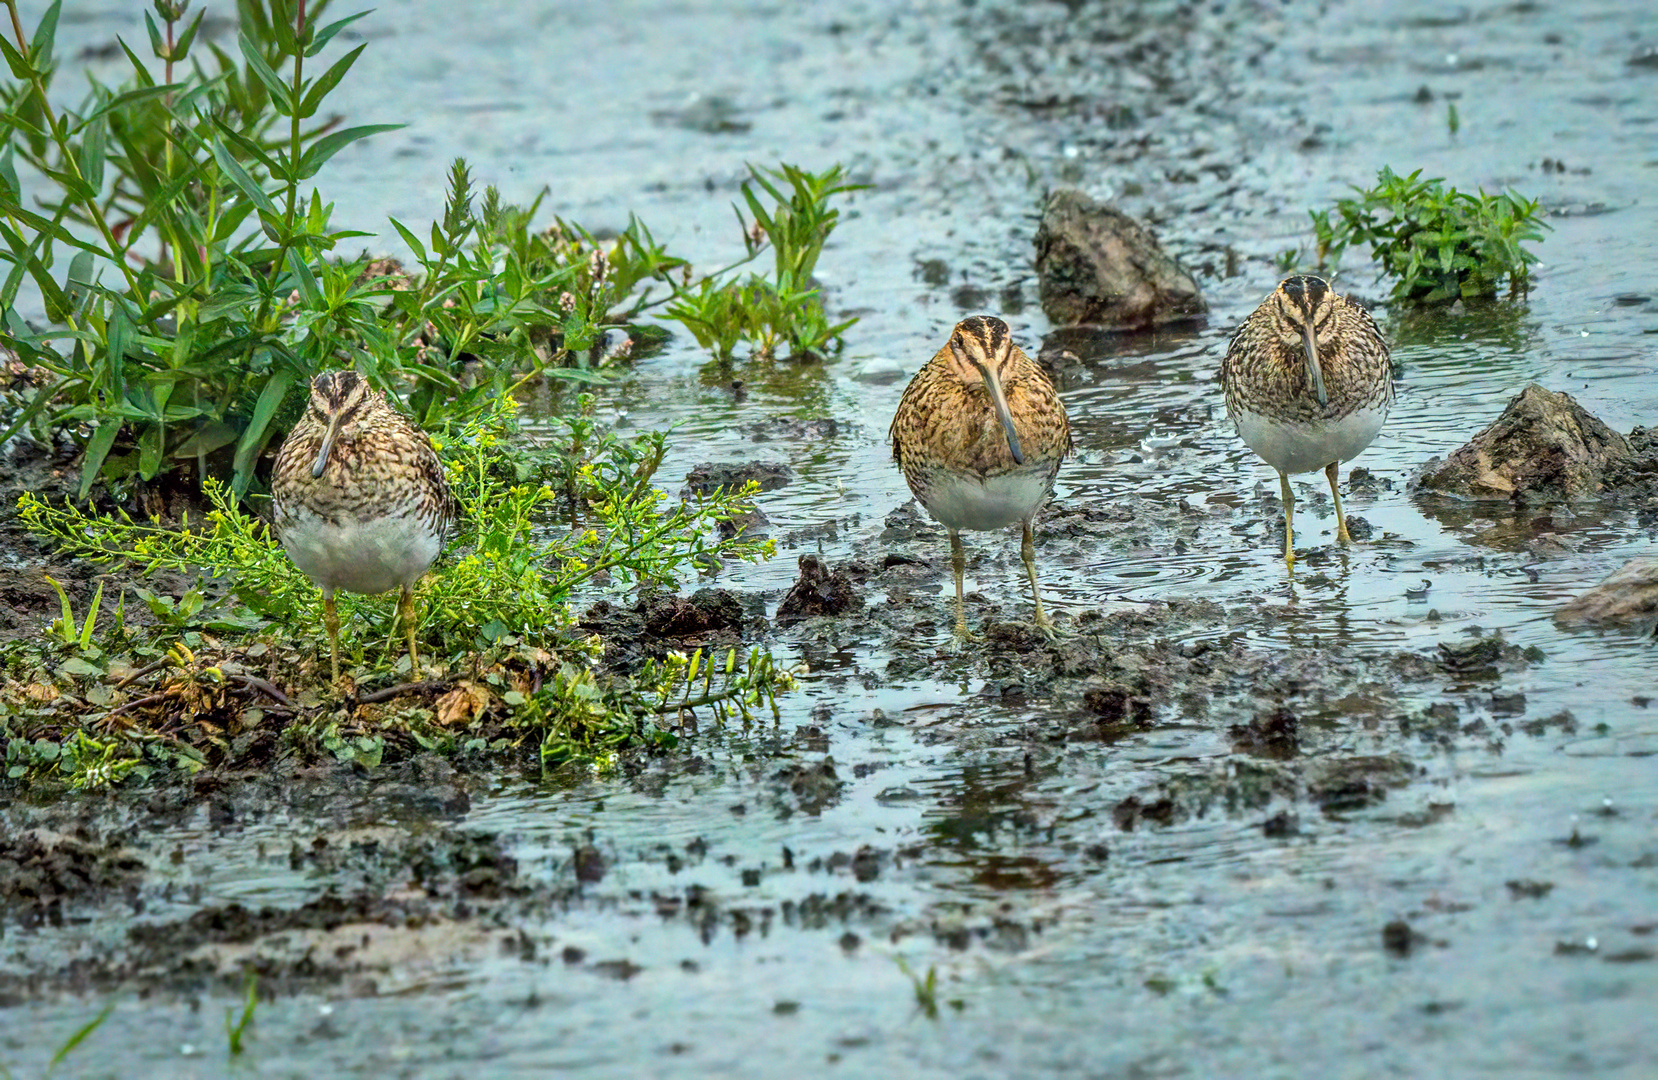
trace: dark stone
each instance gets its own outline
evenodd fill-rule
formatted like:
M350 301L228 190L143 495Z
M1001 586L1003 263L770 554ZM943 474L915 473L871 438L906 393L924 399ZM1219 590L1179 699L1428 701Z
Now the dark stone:
M1503 415L1447 458L1428 461L1413 482L1422 489L1472 499L1532 499L1573 501L1593 496L1605 487L1611 474L1627 466L1632 457L1628 441L1582 408L1567 394L1548 391L1532 383L1510 402Z
M776 622L781 626L812 616L834 616L861 611L865 604L845 567L831 571L816 555L804 555L799 558L800 576L781 602L776 614Z
M1099 203L1071 188L1051 193L1035 237L1038 292L1042 308L1056 326L1093 325L1124 329L1141 329L1200 316L1208 310L1193 276L1163 251L1149 231L1113 207Z
M1658 557L1637 557L1604 579L1596 586L1567 603L1554 616L1555 624L1563 628L1581 626L1632 626L1641 627L1658 625Z

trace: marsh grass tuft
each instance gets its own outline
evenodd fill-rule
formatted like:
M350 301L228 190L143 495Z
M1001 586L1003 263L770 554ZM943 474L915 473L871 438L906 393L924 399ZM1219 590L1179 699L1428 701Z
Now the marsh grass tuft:
M1523 294L1530 285L1530 266L1539 259L1523 245L1541 240L1545 223L1538 203L1513 192L1470 194L1445 187L1442 178L1421 179L1421 169L1401 178L1386 166L1380 170L1375 188L1355 188L1358 197L1339 200L1333 211L1312 211L1320 267L1337 261L1349 246L1367 242L1383 276L1393 279L1391 298L1403 303L1431 303L1494 295L1506 278L1511 295Z

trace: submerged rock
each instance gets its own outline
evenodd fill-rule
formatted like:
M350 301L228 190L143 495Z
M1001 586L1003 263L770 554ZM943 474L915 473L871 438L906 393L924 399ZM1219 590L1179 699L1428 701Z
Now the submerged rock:
M784 625L807 617L840 615L862 610L864 602L845 567L831 571L816 555L804 555L799 558L800 576L781 602L776 614L777 624Z
M1577 500L1598 494L1632 459L1628 441L1578 405L1570 396L1530 384L1511 402L1499 418L1447 458L1430 460L1414 482L1422 489L1473 499L1512 499Z
M1559 627L1658 624L1658 557L1642 557L1634 559L1589 590L1566 604L1553 617Z
M1199 316L1208 310L1193 276L1166 254L1148 230L1113 207L1095 201L1077 190L1065 189L1051 193L1035 237L1039 298L1044 311L1058 327L1085 324L1124 329L1138 329Z

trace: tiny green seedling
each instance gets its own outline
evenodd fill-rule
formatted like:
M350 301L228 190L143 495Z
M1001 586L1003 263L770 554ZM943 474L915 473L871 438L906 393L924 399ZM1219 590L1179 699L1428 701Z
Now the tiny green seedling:
M243 1044L245 1032L253 1020L258 1002L255 974L250 972L247 976L243 1006L239 1018L234 1007L227 1007L225 1011L225 1026L227 1034L229 1055L233 1057L241 1055L245 1049Z

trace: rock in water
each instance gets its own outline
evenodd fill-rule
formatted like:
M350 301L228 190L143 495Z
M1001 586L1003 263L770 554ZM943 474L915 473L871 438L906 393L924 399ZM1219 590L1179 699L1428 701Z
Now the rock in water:
M1041 307L1056 326L1091 325L1122 329L1139 329L1198 316L1208 311L1194 278L1161 248L1149 231L1113 207L1098 203L1077 190L1067 189L1051 193L1034 240Z
M1595 495L1610 482L1610 475L1632 460L1628 441L1578 405L1570 396L1530 384L1513 400L1498 419L1447 458L1428 461L1414 483L1422 489L1475 499L1577 500Z
M1638 625L1645 623L1658 623L1658 557L1640 557L1632 560L1591 589L1566 604L1554 616L1555 623L1562 627L1587 626Z

